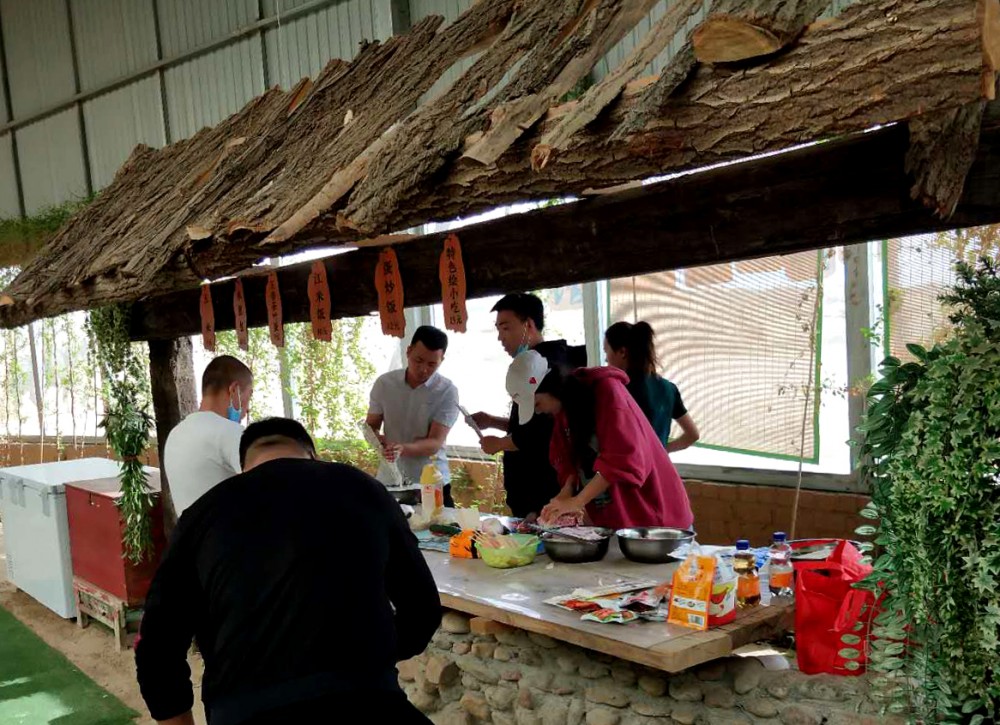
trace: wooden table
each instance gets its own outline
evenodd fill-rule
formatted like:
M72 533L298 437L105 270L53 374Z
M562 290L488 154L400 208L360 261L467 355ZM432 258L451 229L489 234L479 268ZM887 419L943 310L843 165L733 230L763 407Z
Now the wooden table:
M705 631L698 631L664 623L642 622L620 625L581 621L580 615L545 603L551 597L570 593L573 589L614 584L623 576L664 580L671 578L678 564L644 565L624 560L613 541L611 551L603 561L589 564L560 564L540 554L531 566L506 570L492 569L479 560L458 559L433 551L424 551L445 607L593 650L671 673L729 655L738 647L779 634L792 626L794 606L790 601L776 600L769 605L739 612L733 623Z

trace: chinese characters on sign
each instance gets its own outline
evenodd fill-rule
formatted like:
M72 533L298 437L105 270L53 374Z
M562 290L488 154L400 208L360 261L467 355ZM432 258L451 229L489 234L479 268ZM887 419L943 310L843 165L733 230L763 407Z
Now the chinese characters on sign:
M396 254L391 248L384 248L381 252L376 270L375 281L378 296L380 317L382 325L383 334L402 338L405 333L405 320L403 311L404 303L402 282Z
M234 310L235 328L239 350L248 351L248 339L247 316L246 305L242 281L238 278L235 282L234 301Z
M216 348L216 341L215 324L213 303L210 289L210 285L202 285L200 303L200 309L203 344L205 349L210 352L214 352Z
M439 275L442 287L442 302L446 329L462 333L466 332L466 325L468 317L466 306L466 279L459 238L454 234L450 234L445 240L439 266Z
M282 314L282 308L277 273L272 271L268 276L265 294L271 343L279 348L284 348L284 336Z
M330 342L332 337L332 326L330 318L331 306L330 295L325 264L321 261L317 261L312 264L308 287L308 294L310 302L310 311L313 335L316 340Z

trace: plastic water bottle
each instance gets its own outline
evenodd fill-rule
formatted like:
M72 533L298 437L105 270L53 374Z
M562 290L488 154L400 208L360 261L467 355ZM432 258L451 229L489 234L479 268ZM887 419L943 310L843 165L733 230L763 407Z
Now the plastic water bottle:
M769 589L772 596L790 597L794 595L794 589L793 585L794 571L791 561L791 547L787 544L785 532L774 532L773 537L773 542L770 548L768 569L769 579Z
M738 577L737 586L737 604L740 609L747 609L757 606L761 601L760 582L756 564L756 557L750 549L749 540L741 539L736 542L736 553L734 557L734 569Z

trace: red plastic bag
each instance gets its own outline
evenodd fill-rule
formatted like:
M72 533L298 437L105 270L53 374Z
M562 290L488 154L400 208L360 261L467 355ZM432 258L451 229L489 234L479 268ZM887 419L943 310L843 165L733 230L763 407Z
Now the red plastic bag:
M826 561L794 561L796 574L795 593L795 633L798 667L805 674L825 673L857 677L865 672L867 661L865 649L871 621L874 617L875 600L872 592L855 589L852 585L864 579L873 569L862 561L862 554L848 541L842 539Z

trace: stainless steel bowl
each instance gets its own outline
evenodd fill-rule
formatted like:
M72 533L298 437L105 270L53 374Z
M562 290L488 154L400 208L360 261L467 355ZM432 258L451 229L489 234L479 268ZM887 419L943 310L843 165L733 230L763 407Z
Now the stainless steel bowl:
M561 537L556 533L546 533L541 536L546 554L554 561L565 563L582 563L598 561L604 558L608 552L610 540L614 533L611 529L596 529L602 536L601 540L589 541L583 541Z
M673 528L659 527L647 528L642 527L622 529L616 532L619 546L624 556L631 561L653 564L666 563L676 559L673 553L683 545L691 542L696 534L692 531Z

